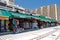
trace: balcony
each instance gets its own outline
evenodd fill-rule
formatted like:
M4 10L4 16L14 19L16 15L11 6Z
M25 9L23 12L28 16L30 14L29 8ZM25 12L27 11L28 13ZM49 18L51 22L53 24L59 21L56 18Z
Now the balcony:
M6 4L6 1L2 0L0 0L0 3L2 3Z
M15 5L14 4L14 3L9 1L7 4L9 6Z
M0 9L12 11L14 9L9 7L4 6L0 6Z
M0 9L6 9L8 8L4 6L0 6Z
M24 14L26 12L19 10L17 11Z

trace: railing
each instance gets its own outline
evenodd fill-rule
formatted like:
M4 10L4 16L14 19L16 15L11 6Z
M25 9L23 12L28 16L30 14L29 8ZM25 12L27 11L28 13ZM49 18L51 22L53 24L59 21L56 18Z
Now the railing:
M0 6L0 9L7 10L11 11L13 9L5 6Z
M26 13L23 11L17 10L21 13Z
M0 6L0 9L6 9L8 8L4 6Z
M12 8L14 7L5 6L1 6L0 4L0 9L12 11L16 11L17 9L14 8L16 7ZM22 10L19 9L18 11L21 13L26 14L30 14L26 12L22 9Z

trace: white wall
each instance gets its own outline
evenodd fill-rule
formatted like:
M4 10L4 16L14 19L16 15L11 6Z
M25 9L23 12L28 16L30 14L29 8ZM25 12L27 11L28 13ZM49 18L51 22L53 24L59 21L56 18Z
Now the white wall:
M14 2L10 2L9 0L5 0L8 6L9 5L14 5Z
M9 1L9 0L5 0L6 2L7 5Z
M55 3L55 12L56 20L58 20L57 17L57 5Z

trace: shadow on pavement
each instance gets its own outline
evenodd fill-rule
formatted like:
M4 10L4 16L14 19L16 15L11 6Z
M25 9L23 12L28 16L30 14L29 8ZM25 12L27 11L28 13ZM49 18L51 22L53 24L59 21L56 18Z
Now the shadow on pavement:
M4 33L0 33L0 36L12 34L20 34L18 33L8 32L2 32ZM40 29L27 29L21 32L20 33L23 33L33 31L38 30Z

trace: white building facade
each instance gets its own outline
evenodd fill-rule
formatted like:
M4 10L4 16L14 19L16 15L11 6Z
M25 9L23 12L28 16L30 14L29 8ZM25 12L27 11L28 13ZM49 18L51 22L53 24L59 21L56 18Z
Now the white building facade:
M51 4L53 5L43 6L39 8L35 8L37 9L32 10L32 15L35 11L35 16L37 13L37 16L41 15L45 15L47 17L52 17L50 18L58 20L58 6L55 4Z
M0 6L0 9L3 9L11 11L16 11L17 10L22 13L26 13L24 12L25 10L26 9L18 5L16 5L14 4L14 0L0 0L0 3L3 3L1 5L3 6ZM5 5L4 6L4 4L5 4Z

